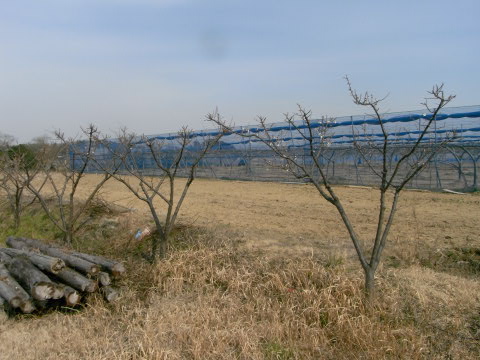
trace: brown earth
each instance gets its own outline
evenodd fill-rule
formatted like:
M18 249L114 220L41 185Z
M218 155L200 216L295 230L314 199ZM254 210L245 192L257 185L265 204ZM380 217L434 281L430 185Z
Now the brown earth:
M181 210L179 219L182 223L213 227L226 227L230 230L242 235L248 246L264 248L276 252L287 252L294 251L309 252L327 248L342 252L350 252L352 247L348 235L334 207L319 196L313 186L306 184L294 184L196 179ZM402 193L390 239L390 247L412 248L416 249L424 244L439 248L453 246L480 246L479 224L480 212L480 197L476 194L461 195L409 190ZM354 224L357 232L364 240L367 245L374 234L378 207L378 191L372 188L350 187L337 187L338 194ZM145 203L133 197L127 188L117 181L110 180L105 186L101 195L105 200L136 209L138 214L149 213ZM88 175L81 189L85 191L92 186L98 178L96 175ZM148 216L140 217L149 220Z

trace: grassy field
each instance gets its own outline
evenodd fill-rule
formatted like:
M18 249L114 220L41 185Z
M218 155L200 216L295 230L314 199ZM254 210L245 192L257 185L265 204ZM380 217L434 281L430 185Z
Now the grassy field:
M101 199L134 209L123 215L110 210L101 200L90 211L91 219L78 236L75 247L124 260L128 268L128 275L122 282L123 296L116 304L108 305L98 298L92 296L84 308L31 316L19 316L0 325L0 359L309 359L379 359L383 358L424 359L477 359L480 355L480 240L478 222L480 215L480 198L478 194L458 195L413 191L404 192L377 279L378 293L373 309L364 305L362 292L363 278L347 234L332 206L322 200L310 185L205 180L199 179L193 184L176 229L168 258L153 267L145 263L140 256L148 239L138 242L132 238L136 230L151 225L146 207L128 193L121 184L111 181L102 189ZM375 227L376 191L368 188L339 187L338 191L359 233L367 245ZM35 205L26 212L20 230L11 229L7 210L2 210L3 221L0 226L0 241L10 234L53 239L59 236L39 209ZM91 174L82 188L85 193L94 182L95 176Z

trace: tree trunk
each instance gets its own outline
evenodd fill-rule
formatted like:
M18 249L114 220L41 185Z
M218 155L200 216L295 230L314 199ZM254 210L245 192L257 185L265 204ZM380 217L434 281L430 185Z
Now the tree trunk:
M81 274L70 268L66 267L54 275L63 282L68 285L79 291L83 292L87 292L91 293L96 291L98 287L97 283L92 280L87 278Z
M7 240L7 245L14 247L21 247L22 250L26 247L40 250L41 252L50 256L58 258L64 261L66 265L76 269L83 273L91 275L95 275L100 271L100 267L93 263L66 253L58 248L48 245L40 241L35 239L22 238L16 237L17 238L10 237ZM13 239L17 241L9 240Z
M22 208L22 204L21 203L23 191L23 187L19 189L17 185L17 188L15 196L15 205L13 210L14 216L14 228L17 229L19 228L21 219L20 216Z
M7 269L4 264L0 263L0 297L7 301L11 308L18 308L22 305L22 300L16 291L11 281L11 277Z
M167 251L167 237L163 238L159 236L158 239L155 239L159 242L158 243L156 248L158 249L158 257L159 259L163 259L166 257ZM153 261L157 260L156 259L156 251L154 255L152 252Z
M14 229L18 230L20 225L20 215L18 210L15 210L14 213Z
M25 242L18 240L20 239L12 236L8 236L6 240L6 244L11 248L18 250L25 251L30 251L31 249ZM2 248L2 250L5 250L5 248Z
M153 234L153 235L151 238L151 250L149 262L150 261L151 263L155 263L156 261L158 249L158 246L161 240L160 239L160 234L158 231L158 227L157 229L157 234ZM148 256L144 256L147 258L148 258Z
M365 277L365 291L368 303L372 301L374 297L375 287L374 278L375 270L371 269L369 269L364 271Z
M83 253L76 252L72 252L71 255L72 255L90 262L98 265L102 267L102 269L107 271L117 278L122 276L126 271L124 266L122 263L113 261L108 259L101 256L92 255Z
M52 273L56 273L65 267L65 264L63 260L39 253L33 252L26 250L22 250L6 248L2 248L0 251L4 252L10 256L23 256L25 257L42 271L46 271ZM10 239L11 238L7 239L7 245ZM12 242L10 240L10 245Z
M47 300L52 298L56 289L55 284L44 274L26 259L19 257L14 257L7 266L10 273L31 295L35 300Z
M21 299L21 303L19 306L20 310L24 313L32 313L35 309L32 300L30 296L11 275L3 263L0 263L0 278L2 282L6 284L15 291L16 295ZM6 297L0 293L1 296Z
M72 243L72 240L73 236L72 231L70 229L66 229L68 230L64 233L64 242L69 245L73 244Z
M477 168L477 161L474 160L473 163L473 191L477 191L478 189L478 185Z

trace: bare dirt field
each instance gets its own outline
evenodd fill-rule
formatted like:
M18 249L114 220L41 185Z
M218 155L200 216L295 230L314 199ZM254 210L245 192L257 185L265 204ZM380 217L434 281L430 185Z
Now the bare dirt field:
M276 253L295 251L309 251L328 248L349 252L352 248L348 235L334 207L321 198L313 186L306 184L290 184L266 182L226 181L219 180L196 179L192 185L180 214L180 222L210 227L226 227L231 230L242 234L248 246L264 248ZM426 243L439 248L453 244L457 245L480 246L480 195L460 195L409 190L402 193L390 239L392 244L419 247ZM357 232L368 244L374 234L378 205L378 191L372 188L352 187L338 187L338 194L343 201L346 209L354 224ZM149 214L146 204L132 196L128 189L120 183L112 180L107 183L102 191L102 196L105 200L137 209L141 213ZM97 175L88 175L82 189L91 188L97 179Z

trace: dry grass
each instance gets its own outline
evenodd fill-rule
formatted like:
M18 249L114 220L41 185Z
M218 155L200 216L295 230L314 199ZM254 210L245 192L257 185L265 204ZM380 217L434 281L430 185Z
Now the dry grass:
M352 252L352 246L347 232L333 206L321 198L313 186L302 184L288 184L198 179L193 182L179 216L186 223L215 229L220 226L243 235L247 247L264 249L275 254L300 255L307 255L312 252L319 253L327 251L349 256ZM466 196L419 191L405 191L401 197L387 248L387 255L399 256L405 258L411 254L416 256L426 244L428 251L459 246L480 247L480 234L478 230L478 219L480 215L480 194L464 195ZM378 208L378 190L369 188L347 187L338 186L337 190L352 221L358 234L367 242L371 241L374 234ZM109 181L101 191L104 199L148 214L148 208L143 202L133 197L123 185L114 181ZM78 196L85 196L91 188L98 180L97 175L87 175L79 192ZM396 248L402 250L391 253L393 243L399 244ZM178 190L182 185L183 179L179 179ZM164 205L159 201L159 208Z
M475 331L475 317L478 312L480 285L478 281L436 272L416 266L383 271L378 280L379 290L378 299L373 309L366 307L363 302L361 274L353 272L343 265L327 265L320 259L311 257L275 258L247 248L236 238L229 238L227 232L184 228L179 231L172 255L153 269L136 258L130 258L130 277L124 280L125 291L122 300L112 306L105 305L99 298L91 298L86 309L68 314L52 313L39 317L13 319L0 326L0 358L45 359L227 359L312 359L450 358L475 359L480 353Z
M169 258L152 268L139 256L148 244L132 240L132 233L150 223L141 203L134 201L117 183L109 183L103 192L103 198L139 210L133 213L123 214L112 211L101 201L92 205L90 215L94 219L83 228L76 246L81 249L126 260L129 274L123 282L123 298L117 303L110 306L94 296L85 308L78 311L52 312L45 315L13 318L0 325L0 359L360 359L476 359L480 357L480 283L477 270L480 240L476 231L480 199L478 195L460 196L418 192L405 192L377 280L378 296L373 308L365 307L362 290L363 282L362 273L351 253L351 246L334 212L323 202L310 201L316 195L308 185L263 184L201 180L195 184L181 214L185 224L176 228ZM374 227L375 192L370 189L339 188L360 233L366 237ZM27 222L29 235L34 236L33 223Z

